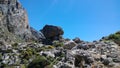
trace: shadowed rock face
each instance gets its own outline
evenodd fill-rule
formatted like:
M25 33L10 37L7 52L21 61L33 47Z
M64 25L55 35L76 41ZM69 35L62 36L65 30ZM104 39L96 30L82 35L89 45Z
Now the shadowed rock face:
M60 40L62 35L64 34L64 32L62 28L58 26L49 25L45 25L41 31L44 35L46 39L45 38L44 43L51 44L52 44L52 41L55 40Z
M41 30L43 34L44 34L46 38L54 38L56 36L63 35L64 33L61 27L50 25L45 25L43 29Z

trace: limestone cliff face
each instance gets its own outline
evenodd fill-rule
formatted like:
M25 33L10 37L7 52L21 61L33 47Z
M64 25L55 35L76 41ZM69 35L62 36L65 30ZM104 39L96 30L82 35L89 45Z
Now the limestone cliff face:
M27 15L26 11L25 11L23 7L22 9L22 7L19 2L18 2L15 0L1 0L0 5L0 13L1 19L0 17L1 21L1 24L7 27L9 31L16 34L23 33L24 33L25 30L29 30L29 27Z
M28 22L28 18L27 14L25 10L21 5L19 2L20 1L14 0L0 0L0 29L1 27L0 31L0 35L4 35L3 34L7 32L10 33L11 33L20 37L23 39L28 40L31 38L34 38L34 36L32 35L30 27ZM0 36L1 39L2 36ZM2 32L4 33L1 33Z

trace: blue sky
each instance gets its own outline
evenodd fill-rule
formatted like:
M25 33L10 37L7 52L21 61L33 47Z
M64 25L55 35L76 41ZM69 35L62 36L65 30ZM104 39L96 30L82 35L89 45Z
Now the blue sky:
M119 30L120 30L120 0L20 0L20 1L26 10L27 10L29 18L29 22L31 26L37 30L38 30L42 29L45 24L55 25L60 26L62 27L65 33L64 36L66 38L71 38L71 39L75 37L80 37L80 39L87 41L91 41L100 39L101 37L106 36Z

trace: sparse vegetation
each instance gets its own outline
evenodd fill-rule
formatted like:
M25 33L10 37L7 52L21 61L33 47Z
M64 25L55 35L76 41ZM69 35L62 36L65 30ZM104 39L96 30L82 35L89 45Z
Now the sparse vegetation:
M0 52L0 63L2 60L2 54Z
M50 45L49 47L48 45L48 49L52 49L56 47Z
M29 60L27 59L30 59L34 54L35 56L36 52L35 50L31 48L27 48L26 50L21 51L21 56L20 54L21 58Z
M57 41L53 41L53 46L57 47L61 47L65 44L63 42Z
M12 47L17 47L18 45L18 43L14 43L13 45L12 43Z
M44 68L48 65L50 64L50 60L49 62L44 56L37 56L39 57L35 57L37 58L33 60L28 66L28 68Z
M114 34L109 35L107 40L111 40L120 45L120 32L117 32Z

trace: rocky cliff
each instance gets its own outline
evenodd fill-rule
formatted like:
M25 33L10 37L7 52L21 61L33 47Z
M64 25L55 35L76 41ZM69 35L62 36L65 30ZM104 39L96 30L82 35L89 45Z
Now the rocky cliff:
M4 41L9 40L7 41L12 41L17 39L18 41L18 38L23 40L28 41L35 39L36 39L37 41L40 36L39 37L33 36L33 34L31 32L30 26L28 22L28 18L26 10L21 6L20 2L19 2L16 0L0 0L0 30L1 34L0 38L2 38L7 39ZM15 37L16 36L18 37Z

